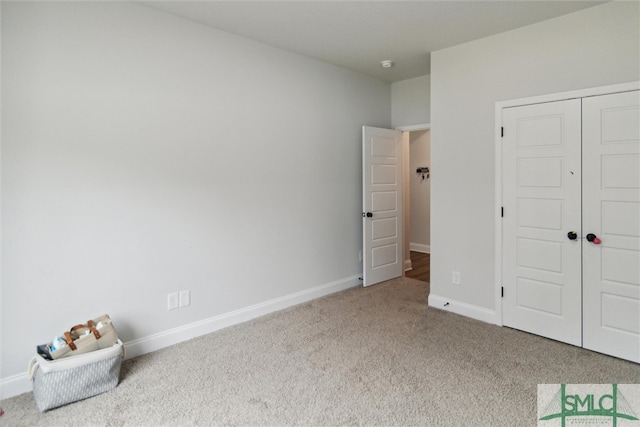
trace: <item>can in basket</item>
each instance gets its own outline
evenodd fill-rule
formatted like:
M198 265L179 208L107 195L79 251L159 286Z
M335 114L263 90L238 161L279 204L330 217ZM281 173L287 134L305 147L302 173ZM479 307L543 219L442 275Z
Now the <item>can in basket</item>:
M118 340L113 346L79 355L55 360L47 360L39 355L33 357L29 365L29 378L33 380L33 391L36 405L40 411L45 411L106 392L115 388L118 384L121 365L124 354L124 349L122 341Z

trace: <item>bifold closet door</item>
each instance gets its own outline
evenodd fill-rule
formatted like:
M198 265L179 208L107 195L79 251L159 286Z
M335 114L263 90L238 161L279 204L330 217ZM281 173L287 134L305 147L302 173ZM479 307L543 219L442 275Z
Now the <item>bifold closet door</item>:
M502 140L503 182L502 278L504 290L502 311L504 325L579 346L582 345L581 280L581 254L580 239L569 240L568 233L573 232L580 236L581 227L581 99L506 108L502 110L503 136Z
M600 240L599 244L583 239L583 347L640 363L640 125L640 91L583 98L583 189L582 193L583 213L583 235L593 234Z

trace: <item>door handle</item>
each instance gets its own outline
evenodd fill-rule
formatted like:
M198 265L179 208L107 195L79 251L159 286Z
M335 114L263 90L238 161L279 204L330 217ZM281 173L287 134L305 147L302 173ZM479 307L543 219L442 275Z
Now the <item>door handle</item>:
M567 236L569 240L576 240L577 238L578 237L576 232L575 231L571 231L569 232L568 232Z
M588 233L586 237L587 241L588 241L596 245L601 243L601 241L595 234L591 233Z
M372 216L374 215L370 212L363 212L362 215L362 217L366 217L365 216L368 218L374 217Z

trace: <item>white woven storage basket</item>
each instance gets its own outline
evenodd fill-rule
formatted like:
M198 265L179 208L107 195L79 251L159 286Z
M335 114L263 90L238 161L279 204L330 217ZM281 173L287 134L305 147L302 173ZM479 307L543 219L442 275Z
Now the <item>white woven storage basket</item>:
M115 345L107 348L56 360L47 360L38 355L34 356L29 365L29 377L33 379L33 392L37 407L41 412L106 392L115 388L118 383L121 364L124 354L124 348L122 343L119 339Z

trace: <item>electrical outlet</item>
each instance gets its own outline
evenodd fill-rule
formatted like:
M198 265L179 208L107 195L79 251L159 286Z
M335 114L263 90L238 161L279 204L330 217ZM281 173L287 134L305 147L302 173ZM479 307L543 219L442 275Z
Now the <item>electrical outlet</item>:
M168 307L167 305L168 310L171 310L179 308L180 304L179 295L178 293L170 293L172 294L168 294L168 301L167 299Z
M452 274L452 283L458 285L462 284L461 283L461 273L458 271L453 271Z
M186 291L181 291L179 294L179 306L181 307L185 307L190 305L190 291L188 290L184 290Z

